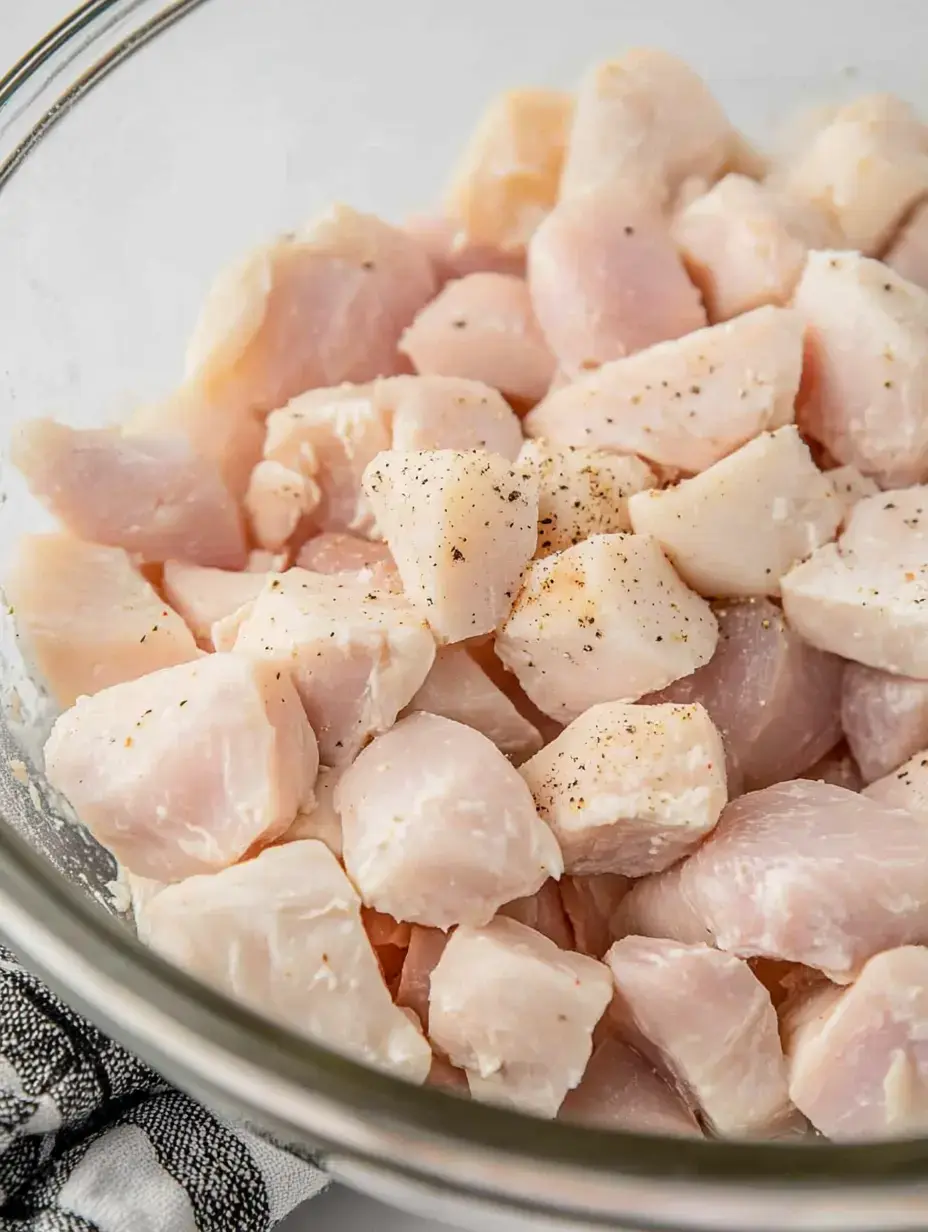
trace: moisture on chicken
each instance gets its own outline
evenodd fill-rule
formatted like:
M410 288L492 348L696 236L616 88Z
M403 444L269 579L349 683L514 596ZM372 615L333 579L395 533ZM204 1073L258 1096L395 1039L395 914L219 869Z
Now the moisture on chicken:
M262 573L216 569L169 560L164 563L162 587L166 600L187 626L199 645L208 650L215 649L212 638L213 626L252 602L264 587L265 579Z
M850 662L844 669L841 699L841 725L865 781L869 782L889 773L917 752L928 747L928 681L896 675Z
M629 879L619 874L603 873L598 874L561 877L559 884L561 901L574 937L574 950L601 959L614 939L611 923L618 907L628 890L630 884Z

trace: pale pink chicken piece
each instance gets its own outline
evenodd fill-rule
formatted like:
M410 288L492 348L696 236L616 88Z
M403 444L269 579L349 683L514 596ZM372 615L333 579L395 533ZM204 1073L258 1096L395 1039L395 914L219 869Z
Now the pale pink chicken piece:
M814 989L793 1006L784 1023L792 1099L818 1130L835 1141L921 1136L928 1132L928 948L908 945L871 957L853 985L843 991L828 987Z
M406 708L404 714L420 711L444 717L472 727L487 737L505 754L518 763L539 750L543 743L541 734L516 708L510 700L493 682L462 645L439 648L429 674Z
M841 721L844 732L865 781L870 782L892 771L917 752L928 747L928 681L894 675L855 663L849 663L844 670L841 701Z
M265 577L260 573L222 570L170 560L164 566L162 589L167 602L184 621L200 646L208 650L214 649L212 638L213 626L255 599L265 585Z
M267 551L276 552L286 547L306 518L310 516L321 502L322 494L316 481L284 466L278 462L264 459L253 470L243 501L254 541Z
M906 486L928 480L928 291L908 281L882 263L850 252L811 252L793 303L807 323L807 362L799 408L799 424L839 462L851 464L886 488Z
M844 512L831 482L816 467L794 424L764 433L698 475L671 488L650 490L631 496L627 505L634 532L654 536L685 582L705 597L747 597L779 594L782 575L836 535Z
M57 720L44 750L48 781L67 797L86 826L131 872L163 882L220 870L240 859L254 843L272 841L286 831L300 808L311 807L318 764L317 744L292 685L268 663L253 662L241 656L217 654L155 672L137 680L115 685L79 702Z
M337 204L325 214L298 231L262 247L222 273L208 293L188 349L187 372L212 398L234 410L267 413L307 390L348 381L361 382L398 372L397 344L402 331L434 293L438 284L429 257L419 244L400 229Z
M888 806L907 809L924 822L928 822L928 749L923 749L886 775L874 781L863 789L863 794Z
M908 220L893 241L883 258L884 262L899 274L902 278L923 288L928 289L928 202L923 202L916 206Z
M663 870L693 850L714 827L727 801L724 749L720 735L702 705L637 705L614 702L594 706L571 722L564 732L519 769L532 792L539 815L550 825L560 845L568 874L618 873L632 878Z
M400 351L411 359L418 373L462 377L480 381L513 398L532 403L542 399L553 377L556 362L536 322L526 280L510 275L486 272L473 274L449 283L419 314L400 340Z
M123 549L87 543L64 534L21 535L11 567L4 580L4 589L23 652L60 706L71 706L78 697L199 657L193 637L179 616L171 610L141 575Z
M395 999L397 1005L411 1010L416 1014L425 1030L429 1029L429 1002L432 972L440 959L449 940L449 934L442 930L417 924L412 924L410 938Z
M505 666L495 652L495 638L490 636L471 640L466 643L467 650L495 684L513 703L521 715L525 718L540 732L544 745L554 738L563 730L564 724L557 722L538 708L523 690L515 674Z
M429 1031L434 1043L467 1074L471 1095L483 1101L509 1106L544 1117L555 1117L568 1091L580 1083L592 1050L592 1032L611 999L612 983L608 968L591 958L562 950L540 934L512 920L498 917L482 928L462 927L455 930L431 976Z
M289 551L273 553L264 549L253 549L249 552L245 568L246 572L263 574L270 572L283 572L291 565L291 555Z
M577 445L639 456L648 461L690 474L700 472L765 430L773 430L792 422L802 366L803 328L800 316L787 308L764 307L732 320L613 362L552 393L524 419L526 435L545 438L559 445Z
M648 212L628 208L609 194L590 195L561 202L539 227L532 238L528 253L528 283L535 315L560 368L572 374L607 363L669 339L676 339L708 323L700 295L690 280L664 222Z
M629 888L629 879L619 874L605 873L601 874L562 877L559 883L561 901L574 936L574 949L596 958L601 958L614 940L611 923L617 909Z
M375 387L379 400L392 414L392 448L396 450L484 450L515 461L522 443L522 431L518 417L499 392L488 384L461 376L427 375L395 378L377 383Z
M445 644L490 632L509 615L525 568L535 549L538 505L538 479L498 455L476 451L440 450L411 452L390 451L377 456L365 472L364 491L399 570L406 596L423 613L436 637Z
M530 564L512 611L496 637L496 654L516 675L531 700L552 717L567 723L598 702L636 699L693 671L711 659L718 638L717 623L709 605L681 581L653 538L641 534L595 535L583 543Z
M372 591L366 582L294 568L282 574L268 574L263 590L239 625L234 642L234 652L263 660L292 679L317 737L323 763L332 767L348 765L371 736L390 727L425 679L434 661L435 645L427 626L402 595L382 590Z
M335 790L342 770L321 765L314 786L314 802L298 812L293 822L277 841L283 843L312 839L323 842L339 861L342 856L342 837L341 820L334 803Z
M342 820L344 865L366 904L405 920L446 929L455 923L485 924L504 903L536 893L549 875L559 877L564 868L558 846L549 828L538 818L531 795L517 771L486 737L466 726L435 715L419 713L408 716L365 748L340 778L334 801Z
M299 567L314 572L353 578L374 590L381 589L401 593L402 586L396 566L388 547L383 542L367 540L351 534L339 532L323 532L306 541L299 549L294 563Z
M777 958L821 970L839 984L852 980L868 958L885 948L928 940L928 830L922 818L851 791L821 782L793 781L743 796L728 805L718 825L700 849L680 865L634 886L620 906L615 920L625 928L692 941L700 923L716 946L738 955Z
M34 419L14 427L10 447L10 460L23 474L33 495L78 538L123 548L148 561L176 558L218 567L242 568L248 552L239 509L213 463L195 454L187 440L179 436L156 437L126 436L117 429L75 429L48 419Z
M803 772L802 777L814 781L819 781L848 789L852 791L861 791L865 783L858 765L846 743L842 742Z
M847 465L828 470L826 474L833 487L844 512L842 521L846 521L857 502L869 496L876 495L880 489L874 480L861 474L855 467Z
M549 878L535 894L514 900L500 908L498 915L514 920L532 929L546 937L563 950L575 950L574 936L561 899L559 882Z
M403 1011L393 1005L362 923L359 897L333 856L322 843L307 841L267 849L255 858L210 876L192 877L157 894L146 913L148 944L171 961L275 1022L345 1055L418 1083L425 1082L432 1062L431 1048L418 1028Z
M469 243L452 220L439 215L414 215L405 221L404 230L421 244L429 255L441 286L452 280L464 278L475 273L494 273L523 277L525 272L524 253L505 252L493 246Z
M674 941L629 936L610 947L605 960L613 974L617 994L609 1014L630 1043L668 1071L711 1128L720 1136L779 1137L797 1120L788 1095L786 1067L778 1033L777 1018L769 994L743 961L705 945L682 945Z
M445 197L445 214L457 226L454 247L487 246L504 253L521 253L541 220L555 204L573 109L572 96L551 90L525 89L502 92L489 104L456 167Z

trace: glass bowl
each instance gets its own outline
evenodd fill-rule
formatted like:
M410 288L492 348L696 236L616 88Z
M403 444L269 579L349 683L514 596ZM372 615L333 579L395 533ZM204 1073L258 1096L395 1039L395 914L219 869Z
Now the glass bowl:
M784 0L769 9L731 0L557 3L553 0L470 0L465 4L347 0L335 7L290 0L92 0L64 22L0 81L0 402L4 430L17 418L48 414L82 426L104 422L177 384L185 340L211 275L232 257L339 198L395 220L434 201L451 160L488 96L511 84L570 85L587 63L633 44L660 44L685 57L705 75L738 124L761 140L775 115L872 89L893 89L920 105L928 102L924 63L928 18L924 0L886 0L878 6ZM928 1227L928 1141L810 1147L679 1141L570 1128L412 1088L299 1039L205 988L141 947L113 903L111 860L52 801L35 766L50 716L19 661L8 618L0 634L3 693L0 772L0 932L66 999L188 1091L295 1150L320 1159L336 1178L400 1205L482 1227L890 1230ZM5 465L0 506L0 554L43 517Z

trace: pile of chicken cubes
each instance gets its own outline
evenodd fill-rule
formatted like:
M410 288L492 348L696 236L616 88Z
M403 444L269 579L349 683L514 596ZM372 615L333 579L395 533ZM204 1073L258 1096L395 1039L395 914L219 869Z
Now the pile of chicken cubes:
M156 950L277 1022L398 1076L544 1116L660 1134L848 1139L928 1132L928 134L905 102L878 94L831 111L774 161L750 149L693 71L662 51L640 50L590 70L575 95L519 89L492 102L459 162L440 214L395 226L344 207L252 253L216 281L193 334L181 388L117 426L85 431L38 419L17 429L13 459L63 530L24 538L6 588L24 648L62 710L46 747L46 775L125 871L140 936Z

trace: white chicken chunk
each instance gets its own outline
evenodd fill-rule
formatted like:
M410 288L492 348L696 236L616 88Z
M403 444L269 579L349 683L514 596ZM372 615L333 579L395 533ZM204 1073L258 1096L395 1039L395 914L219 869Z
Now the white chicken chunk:
M366 904L406 921L446 928L458 923L485 924L506 902L535 893L549 875L559 877L564 868L559 847L548 826L538 818L530 793L518 772L484 735L450 719L420 712L410 715L373 741L341 776L334 801L342 822L344 865Z
M429 1033L435 1044L465 1071L473 1097L550 1118L556 1115L567 1093L580 1083L592 1050L592 1032L611 999L612 981L607 967L589 957L564 951L535 931L507 918L497 918L482 928L460 927L451 937L431 977Z
M863 789L863 794L888 806L906 809L917 816L924 822L928 822L928 749L923 749L886 775L872 782Z
M711 597L743 597L779 594L782 575L836 535L843 511L832 485L816 466L793 424L765 433L699 474L671 488L640 493L630 497L628 508L634 532L655 537L683 579L700 594Z
M527 436L545 438L558 445L576 445L639 456L651 462L690 474L700 472L765 430L773 430L792 422L802 366L803 334L801 318L790 309L763 307L737 318L613 362L549 394L523 421Z
M267 551L278 552L286 546L305 518L314 512L322 497L321 490L314 480L271 460L262 460L253 469L243 503L249 520L254 541Z
M427 375L417 377L403 376L379 382L375 387L378 399L392 417L392 449L407 451L449 449L460 450L477 449L500 455L511 461L516 458L522 443L520 420L499 392L483 381L459 376Z
M265 579L261 573L230 571L188 564L180 561L166 561L164 565L162 587L166 600L187 625L199 645L207 649L213 649L212 634L213 626L252 602L264 587Z
M359 897L330 851L321 842L305 841L266 849L255 858L210 876L192 877L159 893L146 910L146 943L185 970L266 1017L336 1051L416 1083L424 1082L431 1066L432 1052L420 1029L392 1002L361 920Z
M272 841L286 831L299 809L311 806L318 763L317 744L292 685L270 665L235 655L217 654L161 670L81 699L57 720L44 750L48 781L68 798L87 828L130 872L165 882L221 869L242 858L255 843Z
M293 568L282 574L269 574L261 593L239 623L234 643L234 652L266 661L293 681L317 737L324 765L347 766L371 736L388 728L423 683L434 661L435 644L426 624L402 596L383 590L371 590L365 582Z
M538 479L497 455L476 451L437 450L412 452L391 451L377 456L365 472L364 490L397 565L406 595L422 612L441 642L455 642L490 632L507 617L518 590L522 574L535 549L538 505Z
M904 279L928 290L928 202L923 202L916 207L883 257L883 261Z
M564 732L522 766L520 771L531 790L540 816L550 825L561 847L567 874L617 873L636 878L664 869L694 849L716 823L727 800L724 751L720 735L702 705L641 706L615 702L594 706L570 723Z
M687 588L671 567L654 539L640 534L596 535L574 547L530 564L513 610L496 638L496 654L514 672L531 700L550 716L567 723L598 702L636 699L692 672L711 658L717 644L717 623L708 604Z
M844 669L841 702L841 723L848 742L866 782L882 777L928 745L928 681L895 675L850 662Z

